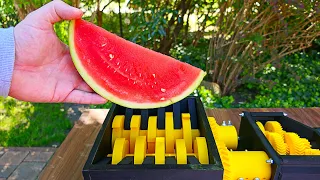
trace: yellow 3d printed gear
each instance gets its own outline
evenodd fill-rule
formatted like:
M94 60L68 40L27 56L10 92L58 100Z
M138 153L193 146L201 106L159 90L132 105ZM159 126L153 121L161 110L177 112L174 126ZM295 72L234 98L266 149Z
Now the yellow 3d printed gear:
M156 132L157 134L157 117L155 116L150 116L148 120L148 124L147 137L148 153L154 153L155 151L155 143L157 135Z
M234 179L233 176L231 169L230 154L230 152L226 147L222 141L216 140L216 143L217 147L220 157L222 164L224 169L223 180L232 180Z
M112 156L112 160L111 164L118 164L126 155L127 154L129 153L129 144L128 140L127 140L124 138L118 138L115 140Z
M191 127L190 114L188 113L182 113L182 124L183 134L183 138L185 141L186 146L187 150L187 153L191 153L193 152L192 145L192 136Z
M113 120L112 125L112 148L114 144L114 143L117 138L119 138L123 137L124 122L125 116L123 115L116 115Z
M219 129L219 140L223 141L227 148L230 149L236 150L238 145L238 137L236 128L233 126L220 126Z
M174 139L175 141L174 134L174 126L173 117L173 113L169 112L166 112L165 117L165 136L166 146L165 144L166 149L166 153L174 153Z
M318 149L306 149L304 153L306 155L320 155L320 150Z
M187 164L187 155L186 144L184 139L176 139L176 154L177 164Z
M155 147L155 164L165 164L165 138L163 137L158 137L156 138Z
M305 149L311 149L311 145L308 139L305 138L301 138L301 140L303 143L305 147Z
M300 138L296 133L285 133L284 138L285 138L285 142L286 142L289 148L289 155L303 155L305 150L305 147L303 142Z
M280 134L283 138L283 131L282 127L280 123L276 121L267 121L265 125L265 130L270 132L274 132Z
M264 135L265 135L265 129L262 123L258 121L256 123L257 125Z
M209 159L208 154L207 143L205 137L196 137L196 139L194 141L194 153L195 153L197 158L201 164L209 164Z
M140 129L141 117L140 115L133 115L131 119L130 126L130 153L132 153L133 155L134 151L136 138L138 137L140 133L139 134Z
M136 139L135 143L134 156L134 164L142 164L146 156L146 147L147 149L146 141L146 137L144 136L138 136Z
M269 141L270 143L273 147L278 153L278 154L282 155L286 155L287 147L281 135L277 133L271 132L269 134Z

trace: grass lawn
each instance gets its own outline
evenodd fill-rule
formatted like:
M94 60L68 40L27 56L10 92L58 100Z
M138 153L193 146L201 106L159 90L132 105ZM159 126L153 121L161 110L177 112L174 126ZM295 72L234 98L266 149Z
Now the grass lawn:
M12 98L4 98L0 97L0 146L4 147L13 146L49 146L53 144L60 144L64 139L71 128L71 124L67 117L66 113L63 108L63 104L49 104L31 103L18 101Z

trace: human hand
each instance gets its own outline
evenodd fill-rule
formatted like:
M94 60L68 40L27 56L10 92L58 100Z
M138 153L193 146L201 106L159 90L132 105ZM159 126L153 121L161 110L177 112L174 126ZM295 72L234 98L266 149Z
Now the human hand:
M14 28L15 44L16 50L15 55L16 55L11 86L9 96L13 97L20 100L34 102L65 102L87 104L97 104L106 103L105 99L95 93L82 79L75 68L70 55L68 47L59 40L54 31L53 24L62 20L68 20L77 19L82 17L82 11L76 8L70 6L59 0L54 0L35 11L30 14Z

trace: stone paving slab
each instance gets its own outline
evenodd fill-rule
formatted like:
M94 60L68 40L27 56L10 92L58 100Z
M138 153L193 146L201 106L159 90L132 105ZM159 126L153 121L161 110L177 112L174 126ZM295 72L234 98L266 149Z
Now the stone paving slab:
M8 178L12 172L16 169L17 165L10 165L8 166L0 166L0 179L1 180L1 178Z
M9 151L7 152L1 156L0 161L0 166L3 165L1 166L10 165L18 165L24 160L27 155L28 155L29 151Z
M44 168L46 164L50 159L52 155L53 155L57 148L47 147L10 147L8 148L0 147L0 180L11 180L16 179L20 180L21 179L32 180L37 178L39 174Z
M55 152L57 148L47 147L12 147L6 148L0 147L0 152L18 151L28 151L33 152L31 151L40 152L38 151L43 152Z
M46 162L50 159L54 152L40 152L32 151L34 152L30 152L28 155L24 160L25 161L40 162Z
M7 180L18 180L22 179L27 180L35 180L38 176L38 175L43 169L46 164L47 163L41 162L22 162L18 167L11 175Z

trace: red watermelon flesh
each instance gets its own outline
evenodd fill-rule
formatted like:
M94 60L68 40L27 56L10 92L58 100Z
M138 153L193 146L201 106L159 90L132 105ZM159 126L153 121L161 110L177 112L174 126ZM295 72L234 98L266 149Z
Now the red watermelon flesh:
M205 72L200 69L170 57L135 44L107 31L106 30L84 20L79 19L71 21L69 35L70 52L74 63L80 74L83 78L93 90L110 101L123 106L133 108L156 108L166 106L176 102L184 98L194 91L194 90L200 83L205 75Z

